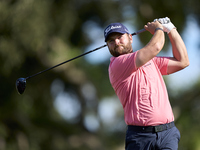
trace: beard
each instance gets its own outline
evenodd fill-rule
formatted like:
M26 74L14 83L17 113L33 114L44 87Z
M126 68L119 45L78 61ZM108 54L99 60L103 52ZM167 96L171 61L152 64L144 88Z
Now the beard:
M111 54L115 57L117 57L121 55L126 54L133 52L131 42L130 41L125 45L123 44L117 45L113 48L115 49L109 49Z

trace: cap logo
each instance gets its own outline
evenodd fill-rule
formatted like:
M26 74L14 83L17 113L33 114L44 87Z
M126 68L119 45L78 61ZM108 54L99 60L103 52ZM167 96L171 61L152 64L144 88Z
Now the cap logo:
M105 37L107 35L109 31L117 28L121 28L123 26L118 25L120 26L114 26L108 27L105 31Z
M128 29L122 24L120 23L113 23L109 25L105 28L104 32L105 42L107 41L108 35L114 32L124 34L125 33L129 33Z

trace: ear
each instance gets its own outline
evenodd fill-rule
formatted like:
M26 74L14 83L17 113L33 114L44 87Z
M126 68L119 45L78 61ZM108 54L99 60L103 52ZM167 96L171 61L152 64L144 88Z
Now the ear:
M133 41L133 39L131 34L128 34L131 44Z

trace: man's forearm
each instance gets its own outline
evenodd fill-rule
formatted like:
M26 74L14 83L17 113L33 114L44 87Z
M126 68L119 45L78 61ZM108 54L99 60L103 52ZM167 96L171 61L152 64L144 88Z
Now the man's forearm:
M168 35L171 42L172 46L173 55L174 59L180 62L183 68L187 67L189 65L189 61L187 52L186 47L181 37L177 31L176 29L172 29L170 33Z
M160 52L163 47L165 40L164 32L162 30L158 30L154 33L154 32L156 28L156 27L152 30L151 28L150 33L154 34L152 38L151 39L147 45L138 51L136 58L136 65L138 68L146 63L154 57ZM159 29L159 26L158 27Z

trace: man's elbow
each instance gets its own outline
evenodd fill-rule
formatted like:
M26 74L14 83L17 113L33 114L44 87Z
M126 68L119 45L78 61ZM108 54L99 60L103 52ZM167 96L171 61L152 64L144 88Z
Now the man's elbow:
M162 44L164 43L156 43L152 49L155 51L153 52L155 56L161 51L164 45Z
M183 69L189 66L190 64L189 59L185 59L187 60L183 61L181 66L182 68Z

